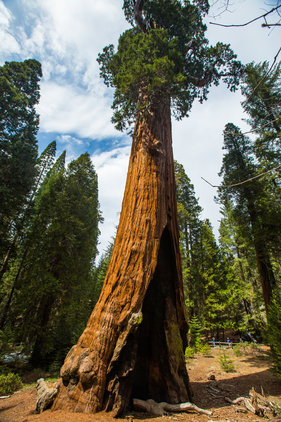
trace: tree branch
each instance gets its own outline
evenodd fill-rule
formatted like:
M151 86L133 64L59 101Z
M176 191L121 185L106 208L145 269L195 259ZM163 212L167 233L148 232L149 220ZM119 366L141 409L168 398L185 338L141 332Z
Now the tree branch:
M258 83L255 87L252 92L249 96L244 103L245 105L248 102L255 92L260 85L266 78L271 71L274 65L281 50L281 47L280 47L277 53L274 58L274 59L269 69L264 76Z
M212 184L202 177L200 178L202 179L211 186L215 188L226 188L235 187L246 183L263 176L271 172L280 168L281 168L281 165L278 166L273 168L265 172L248 179L245 180L241 182L235 184L227 185L219 186L221 185L214 185Z
M268 15L279 9L281 6L281 5L280 5L273 8L269 11L243 24L228 24L230 25L225 24L221 24L213 22L209 22L210 24L225 27L243 27L248 25L260 19L264 18ZM265 26L264 24L261 26ZM266 26L268 26L267 24Z
M145 0L136 0L134 6L134 18L136 23L140 29L144 32L146 32L149 26L148 23L142 14L143 6Z
M231 132L225 131L224 133L233 135L238 136L242 136L246 135L250 133L254 133L259 131L261 129L267 126L276 121L280 120L281 116L280 114L278 117L270 121L263 125L251 130L241 133Z
M215 69L216 63L217 65L217 60L212 64L211 64L209 68L206 72L204 77L202 78L197 78L190 75L189 76L192 82L195 86L200 88L206 86L210 81L214 73L215 73L220 77L226 76L228 75L218 74L218 73Z
M260 26L264 27L268 27L269 28L273 26L281 26L281 23L269 24L265 23Z

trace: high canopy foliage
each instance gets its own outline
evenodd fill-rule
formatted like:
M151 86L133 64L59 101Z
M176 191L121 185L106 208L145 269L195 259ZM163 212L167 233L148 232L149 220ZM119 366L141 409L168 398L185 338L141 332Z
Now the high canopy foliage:
M271 67L267 61L262 63L251 63L247 65L245 74L243 79L242 90L245 100L242 104L249 117L248 121L254 132L258 136L255 147L257 158L265 164L271 165L273 163L280 164L281 142L281 63Z
M218 85L220 78L226 83L231 90L236 90L243 68L240 62L236 61L236 56L227 44L219 43L210 47L205 36L206 27L201 19L208 9L208 1L199 1L195 2L172 0L125 0L123 8L127 19L133 28L125 31L119 40L118 50L115 54L113 45L106 46L97 61L100 63L101 75L108 86L115 87L113 107L114 111L113 120L119 130L123 130L134 122L135 116L140 109L147 110L151 105L164 100L171 99L173 112L176 118L180 119L188 115L193 102L197 98L202 103L207 97L210 85Z

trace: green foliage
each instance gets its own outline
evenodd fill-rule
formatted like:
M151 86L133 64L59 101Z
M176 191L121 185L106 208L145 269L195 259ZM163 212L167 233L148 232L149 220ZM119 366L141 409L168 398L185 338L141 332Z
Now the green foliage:
M196 344L192 347L193 346L187 346L185 350L185 359L189 359L194 357L195 355L196 354L209 355L211 350L211 348L208 344L204 343L200 340L197 340Z
M235 355L235 356L240 357L242 356L241 345L239 344L235 344L233 347L233 351Z
M228 354L224 351L221 351L219 357L219 363L220 365L222 370L226 372L234 372L236 371L233 363L233 360L230 359Z
M202 224L199 217L202 210L195 195L194 188L182 165L176 162L175 163L176 193L177 200L178 220L180 232L180 250L182 258L182 265L184 292L187 309L190 317L194 314L199 314L198 304L202 297L202 289L200 273L200 264L201 260L200 247L201 230Z
M255 251L252 245L246 241L240 226L234 217L233 210L233 203L226 202L222 211L223 217L220 223L220 238L219 238L221 250L224 256L226 269L226 276L228 293L227 298L227 324L229 328L235 331L249 331L253 332L258 336L260 336L264 321L261 311L263 307L263 300L260 288L257 284L258 274Z
M0 361L2 357L2 356L11 351L10 347L11 345L11 333L5 332L1 330L0 331Z
M17 341L30 345L33 349L31 362L35 365L42 364L46 366L53 360L61 362L71 345L75 343L83 330L92 308L92 301L91 294L93 290L91 274L97 251L97 241L99 233L98 225L101 219L99 210L97 176L88 154L84 154L69 164L68 169L64 169L65 154L63 153L47 174L35 198L32 216L26 237L20 265L20 272L17 268L17 282L13 284L14 297L9 314L7 326L14 326Z
M233 328L239 319L232 311L235 297L232 274L228 270L228 264L226 260L226 256L220 250L216 242L210 223L206 220L205 222L201 221L199 217L202 210L195 196L194 188L184 170L183 166L175 162L176 193L178 204L178 217L180 233L180 248L182 259L183 279L185 300L189 316L197 315L205 329L214 330L214 329Z
M251 355L257 355L260 350L259 346L255 343L242 342L233 346L233 351L234 353L237 357Z
M224 148L226 151L223 158L223 163L220 175L224 175L223 185L232 185L227 188L222 187L220 190L220 200L226 207L230 202L232 205L232 214L245 241L254 249L256 257L260 281L263 287L263 291L265 306L267 307L270 300L272 289L276 282L275 275L273 271L272 260L270 253L270 249L276 253L276 248L280 247L281 211L279 196L280 190L277 186L273 189L270 187L271 183L267 177L257 178L259 174L259 167L254 155L254 150L252 142L246 136L242 134L239 128L232 124L227 124L224 133ZM253 179L249 182L240 184L248 179Z
M190 346L187 346L185 350L185 359L189 359L194 357L195 353L196 353L194 348Z
M197 98L202 102L207 98L208 88L212 85L218 85L220 79L227 83L231 90L236 90L242 71L242 65L235 60L236 57L228 45L220 43L213 47L208 47L208 42L204 36L206 28L202 21L202 15L207 9L207 1L202 8L201 0L195 5L188 1L183 2L172 0L143 1L138 16L136 16L133 3L129 0L125 0L123 6L126 18L132 24L133 28L125 32L119 39L118 51L115 53L112 45L106 46L98 58L102 77L107 85L115 87L113 107L114 111L113 121L119 130L123 130L132 124L138 112L143 112L161 101L171 99L175 116L180 119L189 114L193 101Z
M18 374L10 373L6 374L8 375L0 375L0 395L10 395L14 393L16 391L22 388L23 385L21 379Z
M190 346L196 349L197 345L200 344L201 340L201 332L202 328L200 323L197 317L195 316L193 316L189 324L190 338L190 343L189 341Z
M267 61L259 64L251 63L247 65L244 77L244 82L242 86L242 92L247 99L242 104L249 117L248 122L258 137L255 144L255 150L260 162L271 167L273 163L280 164L281 116L281 63L277 64L272 69Z
M274 292L268 314L267 339L272 351L276 372L281 379L281 296L281 292L280 288L276 288Z
M209 345L202 342L201 337L202 326L199 320L196 316L193 316L190 321L189 326L189 335L190 337L189 346L186 348L185 353L186 358L191 357L196 353L199 353L204 355L209 353L210 349Z
M202 343L200 347L197 346L198 350L199 353L203 355L209 355L211 351L211 349L210 345L206 343Z
M6 62L4 66L0 67L0 200L1 204L0 215L0 259L2 259L10 245L10 241L11 233L17 224L17 220L28 199L29 194L35 181L36 171L37 147L36 135L38 130L39 118L36 112L36 106L39 100L39 80L42 75L40 63L35 60L27 60L21 63L13 62Z

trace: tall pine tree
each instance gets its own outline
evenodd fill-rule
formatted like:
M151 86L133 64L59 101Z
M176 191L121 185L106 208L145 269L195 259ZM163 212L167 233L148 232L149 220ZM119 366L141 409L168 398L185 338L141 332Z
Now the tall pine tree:
M243 227L244 236L250 236L254 247L256 256L258 269L263 292L264 302L267 310L272 296L272 290L276 283L271 260L269 247L272 240L273 234L280 231L279 218L275 219L279 213L280 208L277 203L274 207L275 198L269 194L266 188L266 179L261 180L256 178L246 183L239 184L258 175L258 171L253 154L253 146L248 138L242 134L239 128L232 124L227 124L224 133L224 145L225 153L223 159L223 163L220 174L223 175L223 185L230 185L232 186L220 189L220 196L222 201L232 200L235 207L234 214L241 228Z
M2 267L4 258L12 242L13 235L17 228L21 213L28 200L28 196L35 182L37 153L37 143L36 136L38 129L39 119L35 109L39 99L39 80L42 75L40 63L35 60L27 60L21 63L15 62L6 62L4 66L0 67L0 200L1 204L0 213L0 263Z

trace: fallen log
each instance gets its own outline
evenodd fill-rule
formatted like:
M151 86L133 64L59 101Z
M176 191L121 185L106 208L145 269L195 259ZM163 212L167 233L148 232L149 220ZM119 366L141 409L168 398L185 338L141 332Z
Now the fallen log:
M151 399L145 401L137 399L133 399L133 404L135 408L139 409L158 416L162 416L170 412L185 412L191 410L201 414L212 415L212 412L198 407L196 405L189 402L176 404L172 404L164 402L158 403Z

